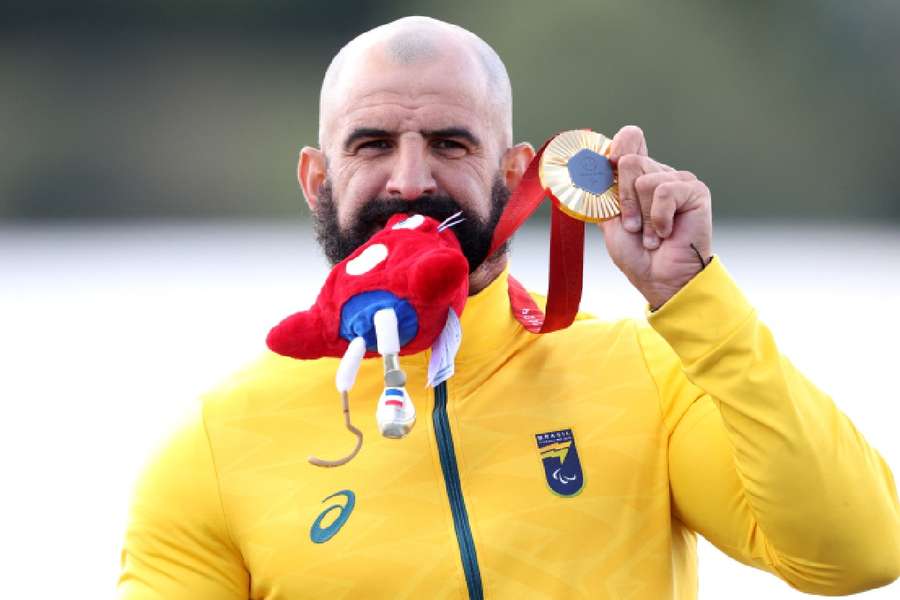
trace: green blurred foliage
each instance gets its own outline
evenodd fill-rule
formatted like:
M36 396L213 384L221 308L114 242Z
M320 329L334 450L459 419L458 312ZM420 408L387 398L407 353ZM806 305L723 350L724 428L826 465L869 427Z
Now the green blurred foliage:
M886 0L849 3L835 0L769 1L723 3L710 0L660 1L455 2L415 1L302 2L282 0L183 0L179 2L90 0L81 3L20 1L4 8L0 31L0 218L282 217L306 212L293 175L299 147L316 142L318 87L330 57L351 37L373 26L407 14L425 14L466 26L492 44L507 64L513 84L516 138L538 144L558 130L587 126L611 135L623 124L636 123L645 130L653 157L696 173L710 185L718 217L841 219L852 217L900 221L900 171L893 166L900 152L900 3Z

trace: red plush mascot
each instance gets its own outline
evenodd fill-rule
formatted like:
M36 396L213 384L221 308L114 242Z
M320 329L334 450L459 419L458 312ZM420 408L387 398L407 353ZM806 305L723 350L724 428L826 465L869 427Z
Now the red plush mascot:
M349 456L332 462L310 457L310 462L320 466L336 466L348 462L361 449L362 433L351 424L349 417L349 394L362 358L382 355L385 363L385 390L378 404L376 416L380 430L386 437L403 438L415 423L415 409L405 389L405 375L400 367L398 356L417 353L432 346L445 329L457 326L468 295L468 263L454 234L448 229L462 220L458 213L441 223L421 215L393 215L383 229L332 269L314 305L308 310L291 315L270 331L266 343L273 352L299 359L314 359L328 356L342 358L336 378L337 387L342 399L346 425L357 437L357 446Z

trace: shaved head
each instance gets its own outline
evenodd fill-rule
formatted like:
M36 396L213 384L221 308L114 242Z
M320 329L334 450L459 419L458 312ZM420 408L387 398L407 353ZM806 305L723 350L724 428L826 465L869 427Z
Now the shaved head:
M505 66L495 51L478 36L458 26L427 17L406 17L364 32L344 46L332 60L326 72L321 89L319 119L319 144L324 150L329 141L330 129L335 111L339 111L345 92L359 73L382 67L387 63L392 66L409 67L442 61L448 63L448 76L466 80L467 84L477 86L496 127L496 132L503 147L512 145L512 107L510 82Z
M457 26L424 17L403 18L363 33L343 47L329 64L320 92L319 147L305 146L300 153L296 175L316 221L317 236L330 261L336 262L382 228L392 214L412 211L441 220L459 212L465 221L454 229L470 265L469 293L476 293L501 273L506 259L502 248L486 259L494 229L511 192L520 181L535 153L529 143L513 144L510 82L503 62L489 45L472 33Z
M419 61L434 59L439 55L439 49L435 41L422 30L408 29L409 30L396 32L387 39L386 49L391 58L400 64L412 64Z

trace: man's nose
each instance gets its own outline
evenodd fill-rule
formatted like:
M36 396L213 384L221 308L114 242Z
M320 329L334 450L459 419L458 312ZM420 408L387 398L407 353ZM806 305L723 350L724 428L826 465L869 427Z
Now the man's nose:
M433 195L437 189L437 185L433 177L428 155L427 143L421 139L416 140L402 139L398 145L391 175L386 185L386 192L390 197L413 201L423 195Z

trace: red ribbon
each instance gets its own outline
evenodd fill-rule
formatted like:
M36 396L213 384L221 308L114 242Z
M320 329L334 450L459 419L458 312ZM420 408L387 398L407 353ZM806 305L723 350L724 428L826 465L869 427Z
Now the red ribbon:
M489 255L502 246L533 213L546 196L552 200L548 292L545 314L537 305L519 281L509 276L509 295L514 316L531 333L546 333L566 328L573 322L578 310L582 292L584 245L584 223L562 212L558 207L558 201L549 190L542 187L539 175L540 160L549 140L541 147L529 165L519 185L512 194L495 230Z

